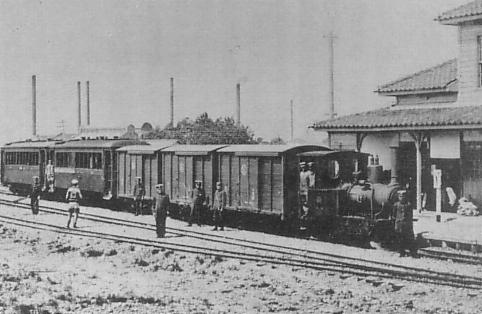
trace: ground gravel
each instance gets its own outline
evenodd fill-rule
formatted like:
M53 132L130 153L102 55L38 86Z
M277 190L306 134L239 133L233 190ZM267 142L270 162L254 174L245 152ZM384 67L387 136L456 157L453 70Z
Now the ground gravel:
M331 272L327 272L222 258L218 256L179 253L173 251L58 234L0 224L0 313L7 313L339 313L480 313L481 295L478 291L371 277L366 278Z

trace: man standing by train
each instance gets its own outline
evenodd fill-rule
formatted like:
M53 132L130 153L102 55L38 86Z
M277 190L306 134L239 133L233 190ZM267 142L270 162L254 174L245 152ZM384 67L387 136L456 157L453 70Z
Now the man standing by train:
M222 186L222 182L217 182L216 185L216 189L213 202L213 214L214 226L213 231L217 231L219 226L221 231L225 230L224 229L224 210L226 206L227 202L227 195Z
M410 252L411 256L416 257L417 253L416 244L414 240L413 221L413 211L411 203L407 199L407 192L404 190L400 190L398 193L398 201L394 204L395 218L395 231L400 257L405 257L407 248Z
M72 186L67 190L66 197L67 202L68 200L69 206L69 216L67 224L67 228L70 228L70 224L73 213L75 215L73 227L76 228L78 217L80 211L80 207L79 202L83 197L80 190L78 186L79 183L77 179L73 179L71 183L72 183Z
M192 226L193 220L196 219L199 226L201 226L201 220L205 198L205 193L203 188L202 187L202 181L196 179L195 184L195 188L192 192L192 203L188 226Z
M31 200L31 207L32 213L33 215L37 215L39 211L39 202L42 189L41 187L40 180L38 176L33 176L33 181L32 188L30 196Z
M145 189L141 177L136 177L137 181L133 192L134 198L135 216L138 216L141 212L142 214L142 206L143 200L145 193Z
M169 210L170 202L169 196L165 193L163 184L157 184L156 187L157 195L155 195L153 199L152 210L153 214L155 218L156 226L157 238L161 238L165 236L166 225L166 221L167 215Z

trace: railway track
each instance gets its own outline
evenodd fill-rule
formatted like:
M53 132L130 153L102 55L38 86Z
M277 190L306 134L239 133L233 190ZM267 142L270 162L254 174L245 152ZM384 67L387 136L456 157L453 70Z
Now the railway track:
M55 225L1 215L0 221L21 226L62 233L66 233L115 241L174 250L182 252L221 256L222 257L240 259L328 271L339 272L355 276L366 277L374 276L385 279L399 279L465 288L482 289L482 278L432 271L423 269L342 256L315 251L305 250L253 241L174 228L168 228L168 232L172 234L195 238L211 243L226 245L233 247L220 249L207 246L199 246L180 243L170 243L162 241L76 229L68 229ZM91 214L82 214L82 218L99 222L119 225L127 227L155 230L152 224L148 224ZM47 213L67 215L65 210L52 207L42 206L42 211ZM30 209L30 205L15 203L14 201L0 200L0 204Z

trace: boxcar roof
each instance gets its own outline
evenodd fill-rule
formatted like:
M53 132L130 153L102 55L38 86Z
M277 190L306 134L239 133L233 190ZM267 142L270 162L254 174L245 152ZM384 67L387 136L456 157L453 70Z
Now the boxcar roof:
M54 145L59 142L55 141L23 141L21 142L14 142L5 144L4 148L8 149L11 148L44 148L56 146Z
M153 154L158 151L176 144L176 140L163 140L161 141L157 141L153 142L148 145L130 145L119 148L117 151L126 152L129 154Z
M316 150L329 150L329 148L323 146L315 145L300 145L292 144L278 145L256 144L247 144L243 145L231 145L221 149L217 152L224 153L233 153L236 155L246 155L257 156L255 155L264 156L277 156L292 150L305 150L309 149Z
M178 155L206 155L214 151L216 151L226 146L227 145L175 145L164 149L162 149L162 152L173 152Z
M56 145L57 148L115 148L124 146L128 145L139 144L143 144L147 145L147 144L138 140L99 140L90 139L86 140L75 140L69 141Z

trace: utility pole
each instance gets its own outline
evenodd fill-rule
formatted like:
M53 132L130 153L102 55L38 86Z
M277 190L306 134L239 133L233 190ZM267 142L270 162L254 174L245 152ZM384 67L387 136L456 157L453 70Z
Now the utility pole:
M335 117L334 90L334 40L337 38L332 31L330 34L323 37L328 38L329 42L329 97L329 116L331 120Z
M293 142L294 138L294 119L293 100L291 100L290 103L290 116L291 132L291 142Z

